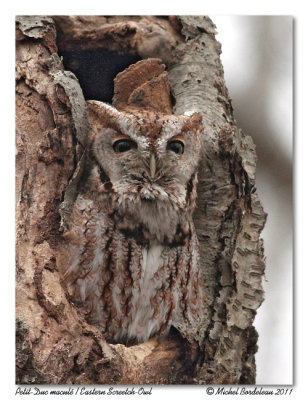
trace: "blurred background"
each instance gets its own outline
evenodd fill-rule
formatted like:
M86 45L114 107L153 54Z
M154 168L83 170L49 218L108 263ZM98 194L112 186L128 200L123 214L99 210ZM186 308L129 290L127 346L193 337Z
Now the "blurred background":
M263 285L265 292L265 300L258 311L255 321L255 326L259 334L259 350L256 356L257 370L257 384L285 385L293 383L293 312L292 217L292 113L293 109L292 94L292 72L293 18L286 16L210 16L217 27L217 39L222 45L222 61L224 68L226 82L232 102L238 126L246 133L252 136L257 148L258 161L257 170L257 189L264 208L268 215L267 223L263 232L266 260L266 270Z

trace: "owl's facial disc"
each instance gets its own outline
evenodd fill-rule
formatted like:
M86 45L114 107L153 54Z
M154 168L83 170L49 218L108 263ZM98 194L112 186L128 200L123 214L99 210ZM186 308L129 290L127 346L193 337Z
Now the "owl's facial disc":
M97 160L110 180L114 191L117 195L119 204L126 204L130 203L132 208L136 209L144 204L146 208L151 207L159 209L170 206L175 209L184 208L186 199L187 185L197 168L200 146L199 136L197 129L200 123L193 123L192 117L170 116L161 116L145 112L134 114L120 113L107 107L106 110L112 114L106 126L97 132L94 145L94 153Z
M119 195L128 196L133 202L138 199L143 202L149 203L156 202L169 202L177 197L180 203L184 202L186 182L192 174L186 172L186 164L182 162L184 156L186 144L182 135L176 135L169 138L160 143L153 141L146 148L142 144L125 135L118 135L112 140L113 154L118 163L113 163L114 169L108 171L114 188Z

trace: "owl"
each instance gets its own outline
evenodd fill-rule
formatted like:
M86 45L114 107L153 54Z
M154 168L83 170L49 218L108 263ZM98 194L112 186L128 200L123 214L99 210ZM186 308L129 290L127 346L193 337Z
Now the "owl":
M167 335L171 327L191 326L195 328L200 326L202 318L202 279L199 264L198 242L192 218L196 196L197 172L200 149L201 114L196 113L189 115L170 115L149 110L131 107L125 110L119 110L112 106L98 101L88 101L89 118L91 125L88 162L80 190L73 207L69 229L65 235L66 243L64 281L71 297L88 322L96 326L110 343L122 343L126 344L143 342L154 336Z

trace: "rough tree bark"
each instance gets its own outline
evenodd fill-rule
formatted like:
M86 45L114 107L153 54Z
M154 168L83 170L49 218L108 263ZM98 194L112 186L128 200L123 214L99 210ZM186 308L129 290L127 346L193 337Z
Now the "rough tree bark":
M208 17L82 17L70 16L16 18L16 127L17 131L16 188L16 383L72 384L152 384L171 383L224 384L254 383L256 374L254 355L257 349L257 333L253 326L255 314L263 299L261 280L264 271L263 246L260 236L266 217L258 198L255 187L256 154L252 139L239 130L234 119L231 103L225 83L220 58L220 45L215 39L215 27ZM82 165L86 135L89 127L84 96L91 84L95 87L100 84L94 75L83 81L82 73L78 81L72 72L65 70L59 54L71 61L70 69L78 71L77 54L99 55L107 49L113 57L119 57L129 64L143 58L160 57L166 65L174 99L174 113L181 114L188 110L199 111L203 114L204 133L202 140L202 157L199 174L198 199L195 220L202 253L201 260L205 284L207 319L204 347L197 354L181 336L175 333L162 340L152 339L146 343L130 347L108 344L96 328L87 324L69 301L57 267L57 254L61 248L66 216L78 190L78 179Z

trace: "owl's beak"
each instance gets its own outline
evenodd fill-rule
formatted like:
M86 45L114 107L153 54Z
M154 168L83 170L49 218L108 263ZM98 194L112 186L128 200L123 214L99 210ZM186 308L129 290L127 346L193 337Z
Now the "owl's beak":
M154 179L156 170L156 163L154 154L152 153L150 157L150 175L151 179Z

